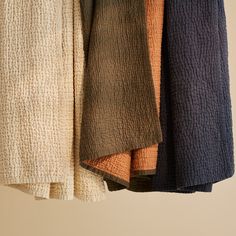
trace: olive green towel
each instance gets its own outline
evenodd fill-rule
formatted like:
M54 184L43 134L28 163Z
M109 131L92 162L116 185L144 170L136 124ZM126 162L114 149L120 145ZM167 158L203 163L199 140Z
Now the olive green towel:
M84 35L86 55L86 65L84 85L84 105L82 117L81 140L80 146L81 160L97 159L111 154L120 153L131 150L150 146L161 142L161 132L156 105L154 88L149 57L146 27L145 6L145 1L127 0L107 0L95 1L81 0L84 26Z

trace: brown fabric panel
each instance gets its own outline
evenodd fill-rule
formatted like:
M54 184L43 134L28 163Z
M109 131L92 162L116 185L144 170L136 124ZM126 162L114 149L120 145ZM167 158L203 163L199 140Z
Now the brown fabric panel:
M105 156L94 160L86 160L81 162L81 166L93 172L97 173L107 179L110 179L124 186L129 186L130 172L131 160L131 156L130 152L125 152L127 153L123 153ZM95 12L96 5L94 0L81 0L82 18L83 22L84 40L84 49L86 57L86 61L88 61L90 36L92 29L92 25L95 18L94 16Z
M164 0L146 0L146 12L147 24L148 40L150 59L155 90L156 103L159 114L160 108L160 84L161 84L160 80L161 74L160 75L161 67L161 53L162 35L164 12ZM133 173L145 174L149 174L152 172L146 171L146 172L142 170L153 170L153 175L155 173L157 162L158 145L155 145L150 147L142 149L134 150L132 157L133 161L132 162L132 169Z
M130 186L129 185L131 175L140 175L155 174L157 157L157 145L152 145L151 147L138 149L134 151L132 161L131 160L131 152L120 153L99 158L95 160L88 160L84 161L81 165L86 168L97 173L101 174L104 178L109 179L126 187ZM163 1L156 1L156 5L153 1L149 1L146 5L146 9L148 27L148 45L151 51L150 56L151 64L152 68L152 72L154 81L155 93L156 100L159 104L160 90L160 55L162 23L163 11ZM156 102L154 108L153 106L153 112L155 112ZM159 2L162 2L159 7ZM155 6L155 9L150 9ZM146 25L146 21L144 17L145 23ZM145 100L147 98L141 98ZM154 41L157 39L158 42ZM152 20L153 16L155 18Z
M112 1L114 0L105 0L101 1L95 1L95 6L89 40L87 66L85 74L84 95L84 103L82 123L80 152L81 160L89 160L98 158L116 153L120 153L142 147L146 147L157 143L161 141L161 132L159 120L156 107L154 87L152 79L146 33L145 6L144 1L124 0Z

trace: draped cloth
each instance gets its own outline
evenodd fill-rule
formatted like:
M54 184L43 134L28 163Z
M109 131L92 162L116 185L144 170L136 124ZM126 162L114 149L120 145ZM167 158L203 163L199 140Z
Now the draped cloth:
M157 171L155 176L148 176L142 179L134 180L130 183L130 190L137 191L157 191L180 192L185 193L199 191L208 192L212 190L212 184L233 176L234 170L232 127L230 92L229 87L228 61L227 43L226 24L223 0L202 1L188 0L165 0L164 30L163 34L162 57L161 97L160 116L163 135L163 142L159 146ZM122 188L109 181L108 186L110 190L117 190Z
M198 191L210 192L214 183L221 181L232 176L234 171L231 104L229 86L227 39L226 24L223 0L164 0L152 0L141 1L133 0L43 0L33 1L1 0L0 5L1 14L0 22L0 184L12 187L33 195L38 199L60 199L69 200L75 197L87 201L97 201L104 198L104 179L111 191L126 188L133 191L159 191L189 193Z
M109 0L97 1L81 1L84 25L84 38L87 55L87 62L84 91L85 91L81 138L81 166L101 175L105 179L109 179L124 186L128 187L132 175L141 175L152 174L156 173L157 151L157 143L161 141L161 133L157 108L160 95L160 55L163 9L163 1L156 1L158 5L155 18L157 22L157 46L156 67L151 68L149 56L145 6L145 1L123 0L113 1ZM152 72L155 76L153 82ZM153 20L149 17L149 23Z
M47 0L29 1L3 0L0 4L1 15L0 22L0 95L1 99L0 106L0 184L10 186L31 194L38 198L74 199L74 195L83 200L93 201L102 199L104 195L104 184L101 177L80 167L79 158L80 129L82 112L84 57L80 9L79 0Z

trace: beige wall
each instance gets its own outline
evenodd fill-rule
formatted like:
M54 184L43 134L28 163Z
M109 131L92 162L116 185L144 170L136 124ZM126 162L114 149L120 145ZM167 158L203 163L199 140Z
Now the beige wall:
M72 235L89 236L95 235L98 236L146 236L198 236L202 235L213 236L232 236L236 235L236 177L215 185L213 193L209 194L200 193L192 195L182 195L162 193L152 193L140 194L124 191L116 193L109 193L106 201L99 203L82 203L76 200L70 202L53 200L49 201L34 201L32 197L15 190L4 187L0 188L0 236L68 236ZM229 51L230 55L231 92L233 101L234 133L236 134L236 0L226 0L225 3L228 22Z

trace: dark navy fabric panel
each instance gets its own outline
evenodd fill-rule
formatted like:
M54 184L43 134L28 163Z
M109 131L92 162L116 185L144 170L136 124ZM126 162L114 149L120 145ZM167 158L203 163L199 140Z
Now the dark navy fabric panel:
M164 140L159 149L159 160L157 174L153 180L153 189L159 190L164 188L189 189L193 190L195 185L197 189L204 189L204 185L209 190L209 184L223 180L232 176L234 172L233 145L232 130L231 105L229 87L229 82L227 54L227 40L224 8L224 4L222 0L215 0L211 1L205 0L200 1L192 0L166 0L165 31L163 49L163 70L161 102L161 120L163 133L165 133Z

